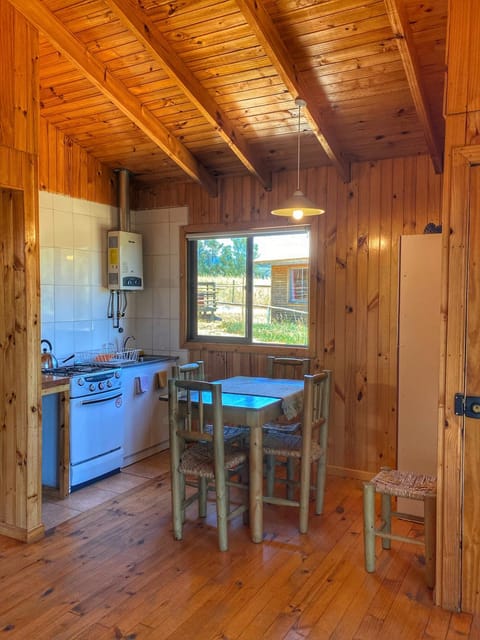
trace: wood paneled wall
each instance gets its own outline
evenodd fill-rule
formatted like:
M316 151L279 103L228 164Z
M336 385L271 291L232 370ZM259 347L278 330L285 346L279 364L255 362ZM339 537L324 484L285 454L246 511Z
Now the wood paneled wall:
M480 244L471 235L470 219L478 215L478 188L475 177L480 160L480 77L478 64L480 40L480 8L477 0L450 1L447 50L447 77L445 103L446 130L443 208L445 224L449 231L444 237L444 288L442 305L445 310L443 326L445 349L442 359L442 378L440 404L439 454L437 529L437 539L442 552L437 561L437 573L439 586L436 590L436 602L445 608L479 612L480 608L480 574L479 570L480 540L478 534L478 513L480 502L478 488L480 457L476 438L470 439L472 433L478 432L478 422L456 413L454 405L455 393L474 395L479 393L476 377L470 374L475 370L479 355L470 346L468 334L478 335L478 323L471 317L467 327L467 316L471 300L469 295L477 285L476 279L468 273L470 267L480 261Z
M2 88L0 102L0 255L1 274L0 295L0 450L0 534L28 541L42 536L41 509L40 366L39 333L40 304L39 295L38 188L37 130L38 126L38 76L35 65L38 53L38 34L21 15L16 13L6 0L0 0L0 84ZM8 42L2 37L3 33L8 35Z
M39 188L53 193L59 193L82 199L116 206L118 201L116 174L93 158L55 127L47 122L44 118L39 118Z
M331 417L329 463L331 471L365 478L384 464L396 464L398 247L401 234L423 233L426 223L441 224L441 177L435 174L428 157L419 156L352 165L352 182L344 185L333 168L303 170L301 178L305 191L312 200L327 210L323 216L312 219L312 236L316 239L314 273L316 287L313 310L314 338L308 353L315 359L315 368L331 368L334 378L334 396ZM269 210L295 189L295 174L275 174L271 193L266 192L251 178L222 179L218 199L212 199L194 184L161 186L158 191L138 191L134 208L145 209L166 206L189 205L189 223L197 225L243 223L247 226L271 226L285 224L285 220L272 217ZM207 375L212 379L237 374L265 374L265 348L223 350L210 347L190 349L191 359L205 359Z

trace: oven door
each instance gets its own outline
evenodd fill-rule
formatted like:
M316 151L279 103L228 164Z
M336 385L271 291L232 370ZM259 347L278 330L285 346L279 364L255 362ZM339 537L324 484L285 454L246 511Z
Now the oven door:
M124 410L123 395L121 389L117 389L90 396L78 398L72 398L70 402L70 438L71 488L120 469L123 459L123 418Z

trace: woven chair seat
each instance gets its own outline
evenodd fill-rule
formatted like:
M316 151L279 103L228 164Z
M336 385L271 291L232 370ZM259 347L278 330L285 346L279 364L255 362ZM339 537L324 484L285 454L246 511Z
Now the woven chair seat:
M268 455L295 457L300 459L302 454L302 437L298 435L280 433L275 431L265 435L263 443L263 452ZM318 460L324 452L320 444L312 440L311 447L311 460Z
M179 470L181 473L188 474L210 479L214 479L214 456L212 447L201 444L195 444L184 451L180 459ZM225 469L229 471L246 462L248 453L237 448L230 449L226 448L225 453Z
M427 496L436 496L436 477L419 473L394 470L382 470L370 481L375 487L377 492L399 497L403 497L416 500L422 500Z
M224 426L224 439L225 443L230 443L235 440L244 441L248 437L249 433L249 426ZM213 434L213 427L210 423L204 426L204 432L211 435Z
M263 424L263 428L267 433L290 434L294 434L298 433L301 429L301 422L285 423L274 421Z

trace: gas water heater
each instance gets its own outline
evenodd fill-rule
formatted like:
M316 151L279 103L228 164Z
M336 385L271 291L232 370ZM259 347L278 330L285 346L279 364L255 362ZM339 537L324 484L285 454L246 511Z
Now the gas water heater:
M144 290L143 273L142 238L141 234L117 230L108 232L108 288L111 290L121 290L125 291Z

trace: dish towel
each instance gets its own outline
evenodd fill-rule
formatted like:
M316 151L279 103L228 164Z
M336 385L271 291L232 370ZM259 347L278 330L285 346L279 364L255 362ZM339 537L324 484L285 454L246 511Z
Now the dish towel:
M139 395L145 393L149 388L149 380L148 376L140 376L135 378L135 391L136 395Z
M157 372L157 380L158 388L161 389L166 387L167 385L167 373L166 369L161 371Z

